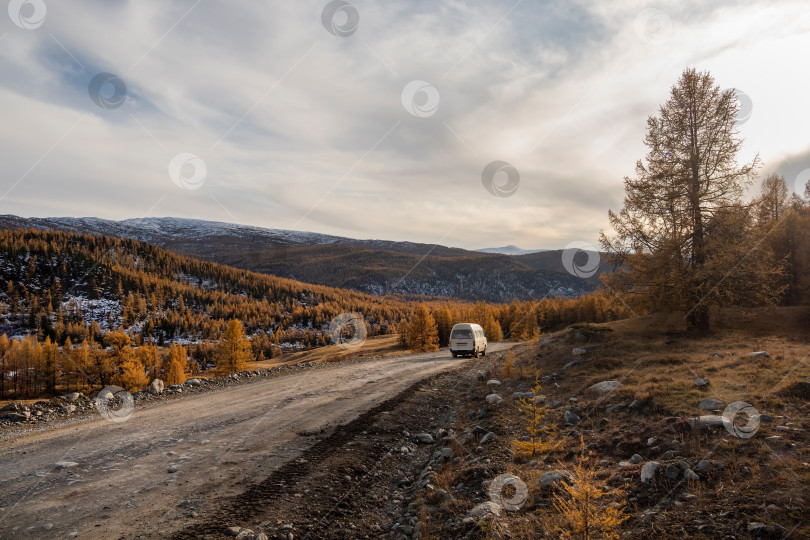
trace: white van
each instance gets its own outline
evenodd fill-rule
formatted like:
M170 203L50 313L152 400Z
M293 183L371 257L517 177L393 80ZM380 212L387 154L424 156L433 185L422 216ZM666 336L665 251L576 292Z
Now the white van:
M465 323L454 324L450 335L449 348L454 358L460 355L469 355L477 357L486 354L487 340L484 332L481 326L477 324Z

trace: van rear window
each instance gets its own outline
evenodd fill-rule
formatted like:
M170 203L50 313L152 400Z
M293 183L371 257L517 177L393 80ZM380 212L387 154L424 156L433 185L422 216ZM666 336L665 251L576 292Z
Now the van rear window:
M467 329L457 329L452 332L451 339L469 339L473 337L471 330Z

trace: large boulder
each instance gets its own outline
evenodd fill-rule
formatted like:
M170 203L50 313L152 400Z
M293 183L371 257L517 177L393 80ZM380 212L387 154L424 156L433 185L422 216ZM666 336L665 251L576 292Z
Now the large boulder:
M619 381L611 380L609 381L603 381L595 384L591 386L585 391L585 395L595 397L604 395L613 391L623 386Z
M157 395L162 394L164 390L164 382L160 379L154 379L150 384L148 389L149 393Z

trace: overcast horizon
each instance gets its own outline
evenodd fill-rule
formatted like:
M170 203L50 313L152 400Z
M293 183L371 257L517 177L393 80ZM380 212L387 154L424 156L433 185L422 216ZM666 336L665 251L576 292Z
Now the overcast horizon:
M685 67L710 71L721 88L736 88L743 99L739 130L745 141L739 162L750 161L758 152L764 164L758 179L774 172L784 175L792 191L801 191L810 177L810 143L801 130L810 120L801 50L810 50L810 14L802 1L700 2L537 2L515 0L469 3L460 1L387 3L306 1L268 6L199 0L161 2L91 1L71 6L45 0L12 0L0 21L0 107L7 126L2 133L0 213L32 217L98 217L106 219L170 216L343 236L426 243L473 249L514 245L524 249L560 249L573 242L596 244L600 229L608 228L607 211L621 209L625 176L633 176L636 161L643 158L647 116L657 112Z

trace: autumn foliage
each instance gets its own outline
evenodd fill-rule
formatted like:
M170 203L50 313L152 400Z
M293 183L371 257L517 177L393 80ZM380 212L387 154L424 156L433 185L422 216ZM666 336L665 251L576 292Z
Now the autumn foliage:
M426 352L438 350L439 346L439 341L436 321L426 306L421 303L414 313L411 320L406 329L406 340L408 348L415 352Z
M531 391L531 397L523 397L519 398L516 405L523 419L526 423L527 441L516 439L512 440L512 448L517 455L533 457L557 447L552 438L553 428L545 426L544 421L548 408L542 399L539 378L539 374L535 374L535 385Z
M250 345L250 341L245 334L244 329L240 321L236 319L229 322L228 326L217 346L215 354L216 372L220 376L229 374L247 369L247 364L252 358Z
M620 537L619 528L625 517L623 503L618 501L622 494L620 490L609 490L599 479L594 457L586 452L584 442L581 437L581 448L578 462L569 470L570 482L562 482L561 492L555 493L553 506L557 511L562 524L557 528L561 538L568 540L587 540L596 539L615 540Z

